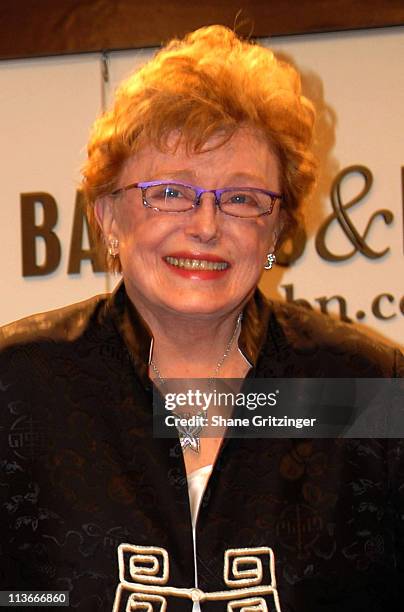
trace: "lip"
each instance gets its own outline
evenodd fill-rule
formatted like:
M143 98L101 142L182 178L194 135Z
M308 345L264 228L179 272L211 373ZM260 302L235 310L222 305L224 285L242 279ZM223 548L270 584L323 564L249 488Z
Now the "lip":
M172 273L187 279L200 281L207 280L218 280L223 278L228 272L231 266L231 264L224 258L213 254L197 252L177 251L170 253L163 257L163 261ZM223 270L197 270L199 269L188 270L171 265L170 263L166 261L165 257L181 258L188 259L203 260L215 263L227 263L228 267Z

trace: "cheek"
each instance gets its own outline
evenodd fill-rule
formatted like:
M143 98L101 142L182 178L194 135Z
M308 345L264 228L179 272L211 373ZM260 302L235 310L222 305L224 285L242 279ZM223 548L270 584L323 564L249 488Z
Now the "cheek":
M122 201L118 207L116 207L114 216L118 233L121 239L129 242L138 237L138 236L147 235L145 227L147 220L144 209L140 207L138 202Z
M265 263L267 254L270 250L271 240L271 230L267 223L260 223L249 232L245 232L240 238L239 243L241 245L240 254L242 253L250 265L255 263L259 267Z
M126 208L121 210L116 216L118 237L122 248L125 249L133 255L142 259L148 259L152 256L158 256L163 247L170 239L172 242L172 235L179 230L173 223L171 218L165 219L156 215L151 211L142 209L135 212Z
M116 231L121 239L126 236L133 233L135 229L139 224L139 213L135 211L133 206L130 206L129 202L124 200L116 204L114 211L114 219L116 227Z

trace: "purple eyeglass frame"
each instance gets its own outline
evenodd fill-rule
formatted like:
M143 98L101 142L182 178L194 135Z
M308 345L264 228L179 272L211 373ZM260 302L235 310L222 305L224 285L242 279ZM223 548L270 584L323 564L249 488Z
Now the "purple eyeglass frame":
M258 188L242 187L230 187L219 189L204 189L194 185L175 181L152 181L148 182L137 182L117 189L109 194L114 197L122 193L135 188L141 188L143 204L146 207L159 212L164 212L176 214L186 212L195 208L200 205L201 196L205 193L214 193L216 206L225 214L236 217L238 215L232 215L222 210L220 205L222 194L227 192L240 190L245 191L260 192L270 196L271 200L271 209L251 218L257 218L264 215L268 215L272 213L276 200L282 200L284 195L274 192ZM196 194L196 198L191 208L181 211L163 211L156 207L151 206L147 201L145 195L145 191L148 187L160 185L176 185L192 189ZM240 218L249 218L247 217L237 217Z

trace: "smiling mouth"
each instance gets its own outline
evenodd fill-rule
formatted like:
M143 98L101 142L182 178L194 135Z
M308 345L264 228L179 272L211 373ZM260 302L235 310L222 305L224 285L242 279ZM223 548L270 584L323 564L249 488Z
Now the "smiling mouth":
M202 259L197 259L179 258L167 256L163 259L168 263L176 267L185 269L186 270L198 270L221 271L226 269L229 267L229 263L225 262L215 262Z

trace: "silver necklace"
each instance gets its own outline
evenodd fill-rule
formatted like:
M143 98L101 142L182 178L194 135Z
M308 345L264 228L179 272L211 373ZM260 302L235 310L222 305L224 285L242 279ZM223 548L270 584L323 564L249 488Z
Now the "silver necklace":
M183 451L189 449L197 453L200 453L200 433L202 428L199 424L194 426L177 426L181 447ZM240 325L242 320L242 313L240 313L237 318L235 327L223 354L217 364L213 374L209 381L211 385L217 377L222 367L230 352L236 337ZM165 385L166 381L161 374L161 373L152 358L150 364L161 386ZM207 411L201 411L194 416L200 417L207 415ZM192 415L188 413L183 413L181 416L188 420ZM198 422L198 417L194 420Z

